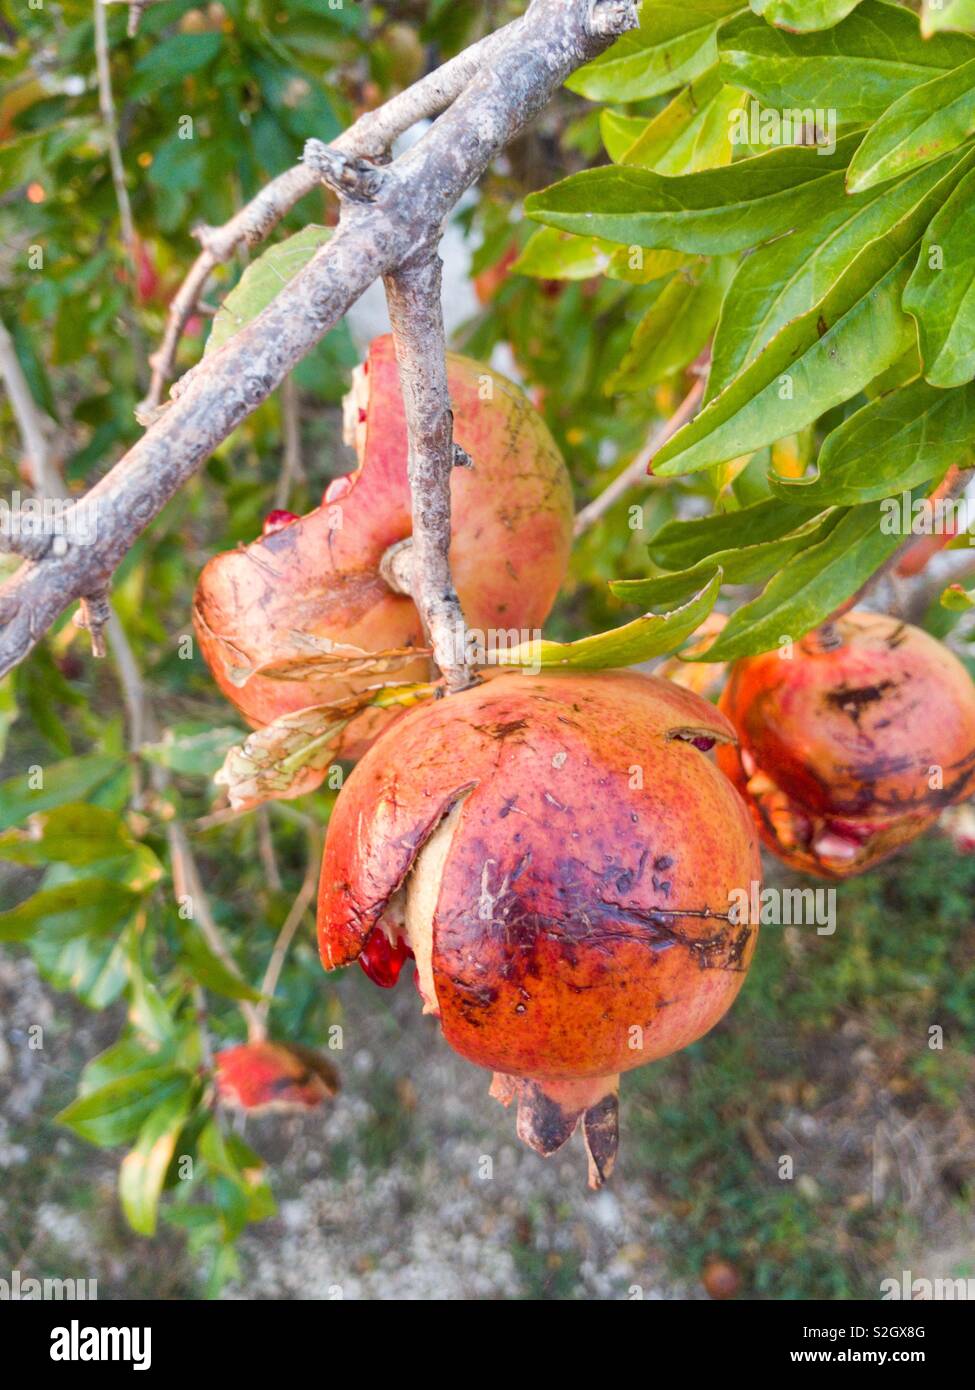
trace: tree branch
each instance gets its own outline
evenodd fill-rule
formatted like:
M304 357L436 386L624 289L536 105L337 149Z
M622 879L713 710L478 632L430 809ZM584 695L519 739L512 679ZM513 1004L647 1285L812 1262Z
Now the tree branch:
M95 535L82 541L71 536L65 552L28 562L0 589L0 676L23 658L72 600L103 591L120 560L146 527L232 430L283 381L288 372L334 325L373 280L411 262L419 247L432 247L451 208L497 154L541 108L569 73L604 50L617 32L636 26L636 4L609 0L535 0L498 49L478 47L441 70L438 83L426 79L370 117L368 140L357 122L354 145L375 150L374 141L404 120L408 124L461 86L463 90L417 144L384 170L381 190L371 203L344 199L338 231L259 316L187 374L159 419L82 502L95 513ZM275 181L279 192L267 202L256 241L279 219L280 188L294 183L294 170ZM238 223L230 244L249 237L244 223Z

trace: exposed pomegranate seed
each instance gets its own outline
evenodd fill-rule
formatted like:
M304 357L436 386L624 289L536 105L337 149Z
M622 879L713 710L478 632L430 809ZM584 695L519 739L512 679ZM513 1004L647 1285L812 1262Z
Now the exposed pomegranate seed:
M262 529L262 535L266 536L282 529L286 526L299 519L298 515L290 511L281 509L274 509L265 518Z
M404 939L400 938L394 946L389 940L382 928L377 926L370 932L358 961L366 975L377 985L383 988L392 988L397 982L402 969L407 960L414 958L414 954Z

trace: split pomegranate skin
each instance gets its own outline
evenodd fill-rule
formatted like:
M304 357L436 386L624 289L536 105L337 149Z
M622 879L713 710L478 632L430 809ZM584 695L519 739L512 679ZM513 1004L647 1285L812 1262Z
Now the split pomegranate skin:
M718 763L747 800L764 843L792 868L840 880L872 867L932 826L946 807L966 799L975 791L975 686L961 662L940 643L921 630L885 615L855 610L791 648L791 657L772 652L736 662L719 704L735 727L739 743L718 749Z
M390 588L379 569L385 552L412 533L405 416L392 339L387 335L372 342L366 362L356 371L347 407L347 433L360 461L355 472L332 481L320 507L299 519L279 510L270 514L261 537L242 548L213 557L202 571L194 599L194 622L202 654L220 688L254 727L262 727L286 713L342 699L384 681L411 682L430 678L429 661L410 652L424 646L421 622L412 599ZM572 528L571 490L565 465L546 425L519 388L478 362L448 353L448 375L456 440L474 463L453 470L451 572L470 627L483 631L539 628L549 612L567 568ZM335 755L357 757L393 714L367 708L345 728Z
M339 1088L338 1074L327 1058L301 1045L275 1043L264 1040L255 1040L217 1052L214 1060L218 1096L222 1103L243 1110L314 1108L335 1095Z
M505 1103L518 1100L518 1135L541 1153L555 1152L582 1121L594 1186L607 1177L616 1154L618 1074L681 1049L708 1031L730 1006L744 978L755 945L755 927L733 920L733 895L761 878L757 839L743 802L702 748L734 736L727 720L699 696L667 682L630 673L507 675L405 713L367 752L346 783L328 826L317 917L322 961L329 970L356 960L381 931L392 944L405 941L414 955L424 1010L438 1016L446 1041L466 1059L496 1073L491 1092Z

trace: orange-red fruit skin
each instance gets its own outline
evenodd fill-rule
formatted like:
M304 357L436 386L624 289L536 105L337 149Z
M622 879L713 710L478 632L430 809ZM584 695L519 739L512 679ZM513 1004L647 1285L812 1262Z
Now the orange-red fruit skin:
M934 824L942 810L975 792L975 686L963 665L943 645L919 629L886 615L854 611L835 622L842 643L834 648L810 638L792 648L791 659L772 652L736 662L719 704L737 730L738 745L719 748L717 761L747 801L765 844L793 868L831 878L844 878L873 866ZM816 849L819 836L836 834L861 843L853 857L841 863Z
M297 1107L314 1108L336 1093L339 1087L338 1077L330 1063L318 1054L297 1045L255 1041L231 1047L216 1054L215 1063L218 1097L226 1104L248 1110L275 1107Z
M390 589L378 571L385 551L412 533L405 418L392 340L388 335L373 341L367 359L369 394L363 455L357 472L334 481L321 507L237 550L214 556L202 571L194 602L194 620L201 651L220 688L251 724L259 728L288 712L339 699L385 680L408 682L430 678L427 660L407 661L389 672L369 670L348 674L313 674L292 681L255 674L241 686L230 679L233 668L254 669L310 652L309 638L367 652L424 646L421 624L413 600ZM564 463L542 419L516 386L472 360L448 353L448 373L456 442L473 458L474 468L454 468L451 481L452 524L451 569L469 626L479 629L537 629L547 617L567 567L572 527L571 491ZM337 751L355 757L392 715L374 709L354 720Z
M755 929L726 921L731 892L761 878L756 838L744 805L709 757L675 735L677 730L728 738L730 727L711 705L677 686L633 673L510 675L409 712L362 759L343 790L329 826L321 878L318 923L323 963L330 969L354 960L439 819L466 794L444 870L433 925L433 973L441 1025L447 1041L468 1060L506 1075L551 1080L606 1076L657 1059L692 1042L715 1024L738 993L754 947Z

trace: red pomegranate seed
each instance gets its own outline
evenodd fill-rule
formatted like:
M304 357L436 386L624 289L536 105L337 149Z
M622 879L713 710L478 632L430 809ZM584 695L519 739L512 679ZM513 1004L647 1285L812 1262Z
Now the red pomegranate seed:
M298 515L290 511L281 509L274 509L265 518L262 529L262 535L266 536L282 529L286 526L299 519Z
M414 954L404 939L400 938L394 946L389 940L382 928L377 926L370 932L358 961L366 975L377 985L383 988L392 988L397 982L402 969L407 960L414 958Z

